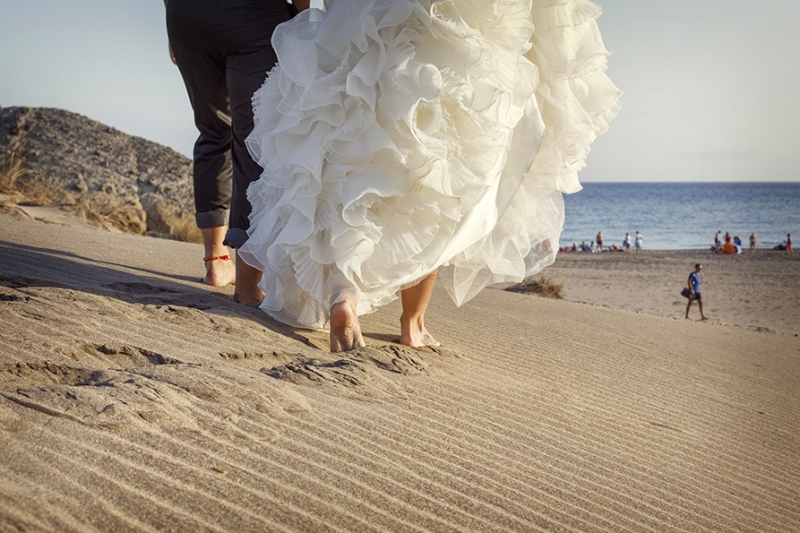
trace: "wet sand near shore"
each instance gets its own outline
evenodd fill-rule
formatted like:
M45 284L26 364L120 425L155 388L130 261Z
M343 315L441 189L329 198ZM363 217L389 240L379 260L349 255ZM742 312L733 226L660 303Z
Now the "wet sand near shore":
M415 350L398 345L399 307L396 302L362 319L366 348L340 354L325 353L326 334L288 328L269 319L261 311L231 303L232 288L212 289L197 282L203 271L201 246L96 229L0 216L0 531L55 532L116 531L250 531L521 532L800 532L800 337L718 324L663 318L683 312L678 294L695 258L692 252L654 252L635 257L561 255L550 273L565 278L568 298L590 300L581 285L600 291L590 305L487 289L460 309L440 289L435 290L427 322L443 348ZM734 324L721 302L723 290L730 287L757 306L768 306L754 297L778 289L769 278L797 268L797 260L762 254L733 258L698 255L705 265L703 293L716 320ZM782 291L784 306L795 295L791 284ZM787 326L764 319L764 327L777 331Z

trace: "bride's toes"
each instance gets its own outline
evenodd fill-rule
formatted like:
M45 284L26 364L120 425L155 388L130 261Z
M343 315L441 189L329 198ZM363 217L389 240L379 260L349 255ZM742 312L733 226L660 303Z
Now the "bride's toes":
M435 347L441 346L441 343L438 341L428 333L425 333L422 338L422 343L424 346L428 346Z
M400 343L412 348L433 347L441 346L441 343L426 331L422 332L412 333L404 330L401 333Z

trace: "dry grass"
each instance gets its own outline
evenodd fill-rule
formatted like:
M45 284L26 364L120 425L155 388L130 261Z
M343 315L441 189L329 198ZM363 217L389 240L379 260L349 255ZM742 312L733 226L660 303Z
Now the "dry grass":
M18 204L37 205L41 206L48 205L59 205L75 203L73 195L47 182L28 168L26 162L30 143L27 138L23 137L7 149L0 160L0 192L7 200Z
M509 291L527 294L533 294L547 298L562 299L562 291L565 285L563 281L555 282L548 280L542 273L538 280L529 278L517 285L508 288Z
M26 167L26 158L29 147L29 140L23 139L14 145L9 147L0 159L0 192L10 195L17 192L17 181L30 172Z
M72 205L76 202L73 194L47 182L35 174L29 173L27 175L17 180L16 190L21 197L20 204L41 206L52 205Z
M82 196L74 207L73 212L78 216L91 223L104 228L117 230L122 232L141 235L146 232L146 214L140 205L132 202L125 202L119 198L105 193L99 192Z
M5 201L3 197L4 195L0 193L0 214L4 215L9 216L18 220L34 220L27 213L18 207L15 202Z
M194 215L185 213L179 213L174 215L164 217L164 222L168 225L171 235L175 240L192 243L203 243L201 230L197 227Z

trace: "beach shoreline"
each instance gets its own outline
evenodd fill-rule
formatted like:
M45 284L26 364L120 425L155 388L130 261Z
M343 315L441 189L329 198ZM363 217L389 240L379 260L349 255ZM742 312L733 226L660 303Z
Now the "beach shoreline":
M552 281L564 281L565 300L683 320L687 301L680 293L696 263L703 263L702 292L706 313L714 323L793 335L800 333L800 255L763 248L737 255L716 254L706 250L644 250L640 252L609 252L595 253L575 252L559 253L554 264L544 270L542 274ZM689 319L699 319L698 307L693 304Z

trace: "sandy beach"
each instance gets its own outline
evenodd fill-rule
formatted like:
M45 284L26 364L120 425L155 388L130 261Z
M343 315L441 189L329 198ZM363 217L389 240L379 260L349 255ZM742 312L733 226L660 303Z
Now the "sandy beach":
M702 294L706 313L710 323L796 335L800 334L800 254L768 249L758 249L738 255L714 254L708 250L644 251L640 253L609 252L597 253L560 253L555 263L544 271L545 277L554 282L564 282L564 299L571 301L684 320L687 301L680 293L696 263L702 264ZM690 314L692 321L701 318L697 305L693 304Z
M325 353L326 335L279 325L258 310L231 303L232 288L214 289L201 285L200 245L111 232L63 220L46 222L0 215L0 531L357 531L800 532L800 363L798 258L765 251L731 258L687 251L634 254L563 254L544 275L565 281L565 301L489 289L460 309L437 289L427 324L444 347L414 351L397 344L399 307L396 303L362 319L367 348L341 354ZM703 293L711 321L684 320L680 291L694 262L705 264Z

